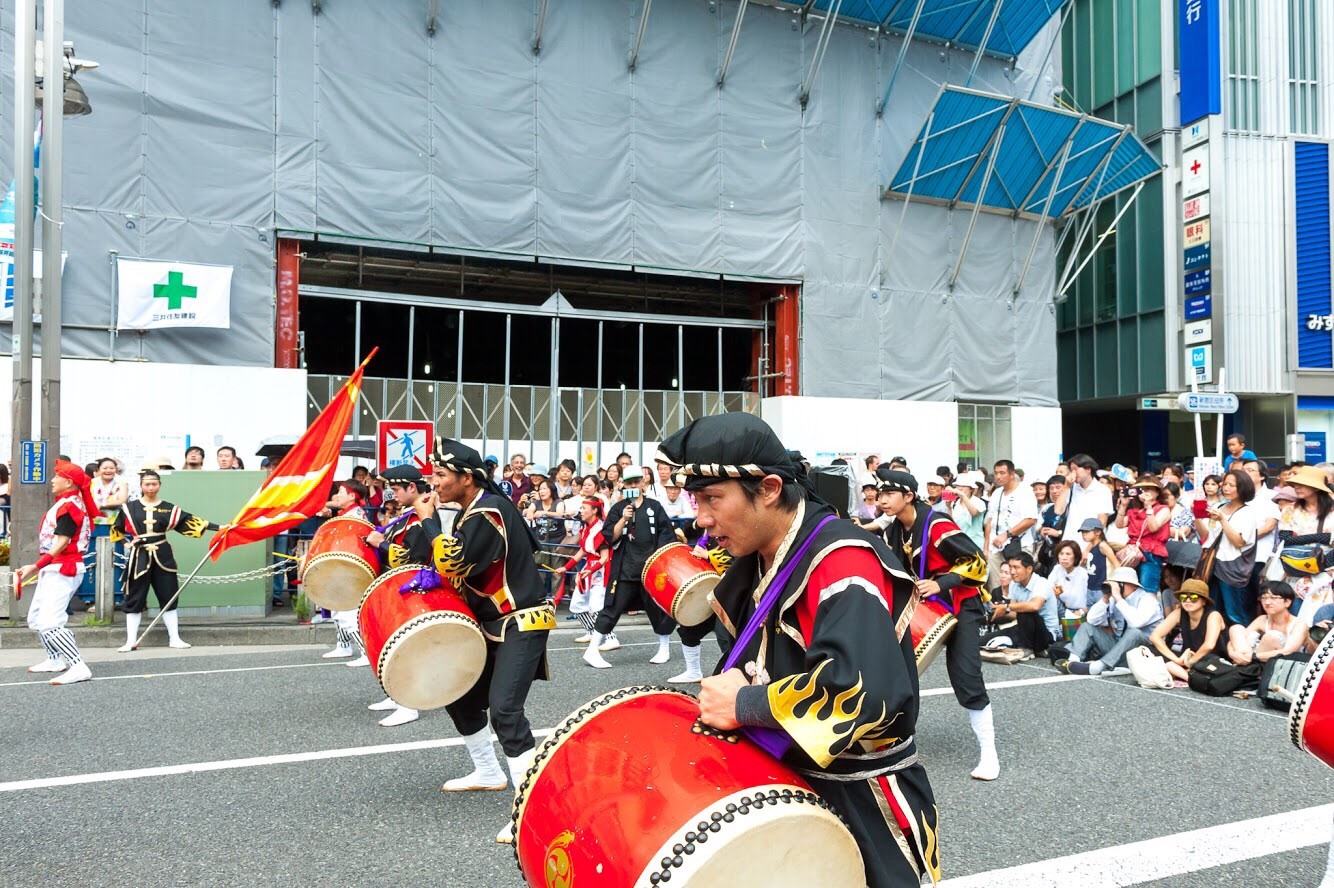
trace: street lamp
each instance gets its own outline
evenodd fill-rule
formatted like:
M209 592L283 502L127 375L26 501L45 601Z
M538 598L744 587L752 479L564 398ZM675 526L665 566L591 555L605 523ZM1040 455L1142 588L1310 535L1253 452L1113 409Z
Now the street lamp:
M61 276L63 203L63 114L82 115L92 112L88 96L73 77L79 70L98 67L96 63L76 58L73 44L63 41L64 0L44 0L44 47L60 47L60 52L37 52L35 0L18 0L15 12L15 209L14 227L13 395L11 433L11 466L20 474L24 441L32 438L33 289L33 255L35 222L34 169L34 110L40 97L43 112L42 191L43 218L42 405L42 439L47 442L47 469L60 449ZM31 563L36 557L37 529L48 498L45 486L23 484L20 477L11 482L11 564ZM51 113L58 106L62 113Z

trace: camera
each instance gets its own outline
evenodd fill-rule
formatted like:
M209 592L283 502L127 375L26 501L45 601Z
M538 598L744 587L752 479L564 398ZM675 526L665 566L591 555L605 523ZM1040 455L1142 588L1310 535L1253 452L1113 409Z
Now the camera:
M1136 487L1130 487L1125 490L1125 495L1131 498L1135 498L1139 497L1141 493L1141 489Z
M641 492L638 488L625 488L623 491L624 498L631 501L637 500L640 496Z

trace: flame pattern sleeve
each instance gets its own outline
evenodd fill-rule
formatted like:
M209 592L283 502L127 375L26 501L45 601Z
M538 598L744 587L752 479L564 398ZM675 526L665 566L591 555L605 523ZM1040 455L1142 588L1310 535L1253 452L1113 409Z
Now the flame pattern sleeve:
M441 575L455 581L460 581L485 570L498 560L505 558L506 550L505 539L487 514L479 512L465 516L455 526L451 534L440 533L438 524L431 528L429 519L423 523L423 529L428 536L435 530L435 534L431 539L432 561Z
M207 531L219 529L218 525L209 522L205 519L195 516L183 510L177 509L178 518L172 529L173 529L185 536L195 538L202 538Z
M985 585L987 574L987 562L977 545L951 521L938 521L930 527L934 545L941 559L949 565L947 572L936 578L941 588L947 590L963 586L979 588Z

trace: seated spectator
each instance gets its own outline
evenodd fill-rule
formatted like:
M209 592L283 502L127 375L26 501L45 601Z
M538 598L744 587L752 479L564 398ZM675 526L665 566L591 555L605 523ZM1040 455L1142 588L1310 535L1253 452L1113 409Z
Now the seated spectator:
M1098 518L1093 517L1085 519L1078 529L1083 540L1084 564L1088 577L1088 589L1097 591L1101 589L1108 576L1109 565L1115 566L1117 562L1116 552L1106 539L1104 526Z
M1117 567L1103 586L1104 593L1102 599L1090 607L1084 624L1079 629L1071 646L1070 657L1055 664L1063 671L1079 675L1098 675L1117 670L1114 674L1122 674L1126 664L1126 654L1133 648L1150 643L1150 634L1164 618L1158 597L1141 588L1136 572L1131 568Z
M853 512L851 517L860 527L873 521L879 514L876 504L877 490L875 484L864 484L861 489L862 499Z
M1230 628L1226 654L1235 665L1244 665L1254 662L1262 663L1277 657L1290 655L1300 650L1307 643L1308 633L1306 624L1292 616L1291 607L1297 596L1291 585L1281 581L1269 581L1262 584L1259 602L1263 613L1248 626L1235 625Z
M992 630L984 641L983 658L993 662L1015 663L1030 659L1047 649L1050 642L1061 635L1057 600L1049 582L1034 571L1035 564L1031 555L1024 551L1006 560L1009 570L1010 580L1006 588L1007 600L992 602L988 622Z
M1318 609L1313 616L1312 625L1308 631L1309 639L1304 649L1304 653L1313 654L1318 645L1323 641L1334 623L1334 604L1328 604Z
M1060 543L1056 549L1056 562L1048 575L1048 579L1058 600L1066 612L1073 616L1082 616L1090 605L1088 590L1088 573L1080 563L1082 554L1079 545L1072 541L1067 540Z
M1207 584L1194 578L1183 581L1176 597L1180 605L1163 619L1153 631L1150 637L1153 646L1166 661L1168 672L1178 681L1188 681L1190 668L1203 657L1209 654L1225 657L1227 644L1226 621L1210 596ZM1167 642L1179 631L1182 639L1181 654L1176 654Z

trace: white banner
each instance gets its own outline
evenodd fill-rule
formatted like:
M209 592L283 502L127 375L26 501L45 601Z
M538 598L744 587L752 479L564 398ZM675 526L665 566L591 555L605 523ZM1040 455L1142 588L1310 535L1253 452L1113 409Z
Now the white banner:
M118 298L117 326L122 329L195 328L230 328L230 301L233 267L153 260L117 258Z

